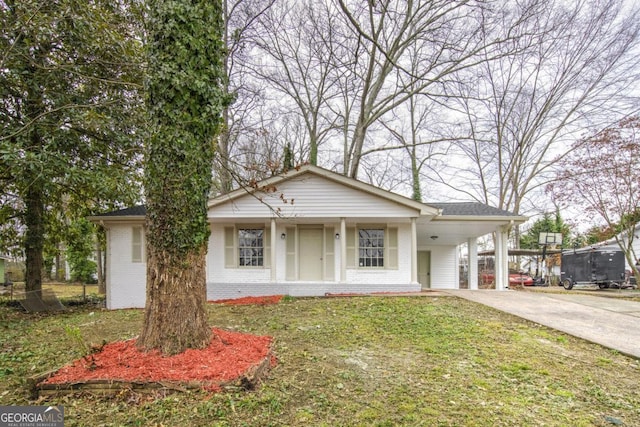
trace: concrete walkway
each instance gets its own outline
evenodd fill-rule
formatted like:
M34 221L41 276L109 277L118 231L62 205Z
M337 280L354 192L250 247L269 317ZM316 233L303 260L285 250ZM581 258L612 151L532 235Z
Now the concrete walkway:
M640 359L640 303L623 299L586 295L582 293L551 293L507 290L503 291L487 290L447 290L445 293L479 303L523 318L618 351L629 356Z

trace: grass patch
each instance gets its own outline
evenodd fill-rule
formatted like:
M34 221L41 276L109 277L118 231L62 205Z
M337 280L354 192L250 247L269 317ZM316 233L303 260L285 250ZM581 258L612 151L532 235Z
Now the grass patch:
M263 385L253 392L210 394L202 392L148 396L125 392L114 398L75 396L37 402L37 404L64 404L66 426L103 425L275 426L311 425L316 426L476 425L481 426L542 425L610 426L608 419L620 420L625 425L640 425L640 362L623 355L474 303L452 297L355 297L335 298L284 299L280 304L261 306L209 305L211 326L275 337L275 351L279 361ZM28 400L23 377L59 366L81 356L78 335L91 344L131 338L141 330L142 310L111 311L79 308L58 315L30 315L0 305L0 402L13 405L34 404Z

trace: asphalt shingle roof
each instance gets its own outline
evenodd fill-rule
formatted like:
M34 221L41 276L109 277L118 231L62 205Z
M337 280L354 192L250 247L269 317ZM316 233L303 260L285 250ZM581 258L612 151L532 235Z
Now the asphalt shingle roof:
M445 216L520 216L511 212L493 207L479 202L462 202L440 203L434 203L428 202L427 205L443 210L442 215Z
M430 202L425 204L435 208L442 209L442 216L518 216L518 215L508 211L503 210L484 204L476 202L468 202L432 203ZM97 217L109 217L132 216L143 216L147 213L144 204L119 210L97 215Z
M132 216L146 216L146 208L143 204L127 208L106 213L102 214L96 215L96 217L109 217Z

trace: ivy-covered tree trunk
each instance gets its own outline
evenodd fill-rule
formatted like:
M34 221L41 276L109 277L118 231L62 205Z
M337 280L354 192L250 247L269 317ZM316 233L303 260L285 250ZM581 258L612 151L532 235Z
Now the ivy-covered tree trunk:
M205 261L210 230L207 218L207 203L211 184L214 153L214 139L217 134L225 98L222 90L224 80L222 30L222 7L220 0L157 0L148 2L148 60L147 103L150 116L150 131L145 162L147 261L147 294L144 325L137 344L144 349L158 349L165 354L177 354L189 348L203 348L211 341L211 329L207 323Z

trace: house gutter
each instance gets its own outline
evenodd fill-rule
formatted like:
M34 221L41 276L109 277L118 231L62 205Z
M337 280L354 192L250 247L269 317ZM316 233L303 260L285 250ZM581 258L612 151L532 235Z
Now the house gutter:
M523 216L483 216L461 215L442 215L432 219L435 221L472 221L495 222L501 222L508 221L510 226L512 226L517 223L520 224L525 222L530 218Z

